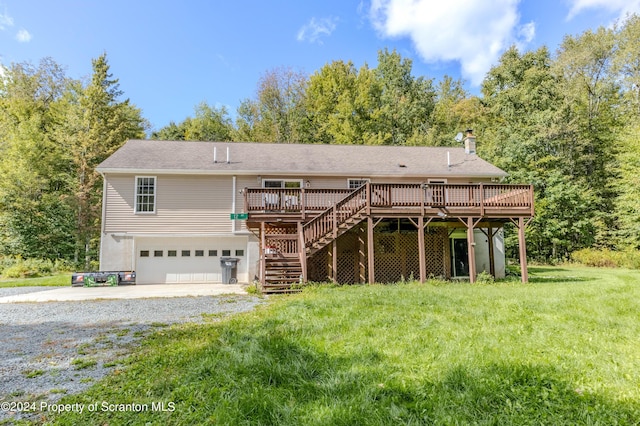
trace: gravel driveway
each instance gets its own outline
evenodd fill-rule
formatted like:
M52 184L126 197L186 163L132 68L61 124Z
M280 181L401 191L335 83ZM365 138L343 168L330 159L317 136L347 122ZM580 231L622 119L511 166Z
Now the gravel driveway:
M48 401L54 403L65 395L81 392L108 373L127 355L135 348L141 338L156 328L180 322L201 322L207 318L216 318L251 310L263 300L253 296L214 296L60 302L0 304L0 402ZM3 408L0 412L0 421L11 419L28 419L30 415L39 414L5 410L7 404L2 404ZM16 294L46 290L42 288L0 288L0 297Z

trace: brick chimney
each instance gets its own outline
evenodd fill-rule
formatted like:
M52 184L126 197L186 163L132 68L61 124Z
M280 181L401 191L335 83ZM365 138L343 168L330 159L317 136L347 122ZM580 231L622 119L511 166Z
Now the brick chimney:
M476 139L472 132L474 131L471 129L466 129L466 134L464 139L465 151L466 154L476 154Z

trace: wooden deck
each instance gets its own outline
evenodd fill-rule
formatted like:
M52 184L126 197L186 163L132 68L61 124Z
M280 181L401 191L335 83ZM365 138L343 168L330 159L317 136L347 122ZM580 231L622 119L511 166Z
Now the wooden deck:
M361 194L363 205L368 214L397 216L452 217L470 217L496 218L529 217L533 216L534 210L533 187L529 185L475 184L401 184L371 183L360 188L366 188ZM244 190L245 202L245 212L249 213L249 221L306 221L329 209L348 195L358 190L338 189L270 188L248 188Z
M473 184L418 184L368 183L354 190L295 188L246 188L244 192L245 202L244 211L248 213L247 226L260 231L262 252L261 273L263 288L286 289L290 282L306 282L307 259L332 243L335 254L335 242L338 237L364 221L367 225L367 251L369 282L375 282L374 266L373 229L381 218L409 218L418 229L423 229L433 221L447 221L453 226L464 226L467 230L469 249L470 281L475 281L475 268L473 230L483 223L513 222L519 230L520 256L523 282L527 281L524 228L534 213L533 187L529 185ZM278 247L278 255L285 255L289 260L276 262L268 252L273 247ZM420 280L425 280L424 258L425 253L421 248ZM425 247L422 239L418 247ZM424 237L423 232L418 232L418 236ZM336 254L333 258L335 271Z

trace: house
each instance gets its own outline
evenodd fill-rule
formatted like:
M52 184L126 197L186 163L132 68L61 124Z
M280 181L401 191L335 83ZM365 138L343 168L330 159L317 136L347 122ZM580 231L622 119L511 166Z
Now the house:
M195 283L222 282L223 274L222 258L237 258L237 281L249 282L257 278L267 291L286 290L302 281L384 282L440 276L448 278L465 277L473 282L478 271L486 270L499 278L505 274L503 224L513 222L518 227L523 281L527 280L524 228L533 214L533 188L529 185L499 185L506 173L475 155L475 138L469 133L464 148L202 142L130 140L96 168L104 178L100 260L101 270L136 270L138 283Z

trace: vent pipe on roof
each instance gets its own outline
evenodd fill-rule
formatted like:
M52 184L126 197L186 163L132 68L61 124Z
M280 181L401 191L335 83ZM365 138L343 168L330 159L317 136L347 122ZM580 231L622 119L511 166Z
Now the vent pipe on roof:
M226 163L229 164L230 162L230 149L231 148L227 147L227 158Z
M217 163L217 147L214 147L213 155L214 161L214 163Z
M471 128L466 130L466 135L464 139L465 149L465 153L468 154L476 154L476 139L472 132L473 132Z
M448 170L451 166L450 157L450 151L447 151L447 164Z

